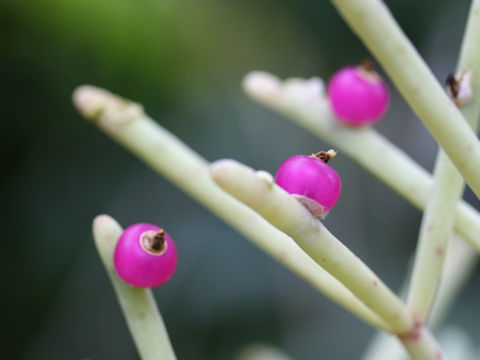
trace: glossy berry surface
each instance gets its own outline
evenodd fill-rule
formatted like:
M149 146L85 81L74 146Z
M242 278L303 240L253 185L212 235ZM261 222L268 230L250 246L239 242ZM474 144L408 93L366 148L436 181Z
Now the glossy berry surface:
M328 96L332 110L339 120L343 123L353 126L360 126L378 122L388 109L390 101L389 89L384 81L374 70L366 68L362 66L350 66L341 69L335 73L328 85Z
M114 265L120 277L132 286L144 288L150 288L158 286L166 282L174 273L177 263L177 251L174 243L168 233L154 225L143 223L139 223L130 226L124 230L117 243L114 254Z
M283 162L276 173L275 182L286 191L294 196L316 216L324 215L336 204L341 192L341 181L337 172L329 165L325 162L314 156L296 155Z

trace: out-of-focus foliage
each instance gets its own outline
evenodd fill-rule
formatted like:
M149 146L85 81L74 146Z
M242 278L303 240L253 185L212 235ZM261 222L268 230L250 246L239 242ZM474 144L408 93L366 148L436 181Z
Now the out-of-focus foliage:
M0 89L1 93L0 138L2 168L1 185L2 213L0 270L3 284L1 358L12 359L133 359L137 357L111 288L94 249L90 231L91 221L97 213L108 212L126 226L137 221L149 221L166 227L176 240L179 251L179 268L170 283L155 291L179 359L228 359L245 344L262 340L281 348L297 359L337 359L352 359L363 349L373 331L311 289L118 146L77 115L70 102L71 91L83 82L98 85L143 103L148 113L206 158L232 157L272 172L287 157L297 153L311 153L329 146L247 100L240 90L241 77L250 70L261 69L286 76L319 76L325 79L338 67L357 62L368 54L339 17L329 2L308 0L257 1L187 0L43 0L39 1L9 0L0 2ZM341 154L335 163L345 187L339 204L326 221L328 227L365 260L395 289L401 285L416 238L419 213ZM387 1L394 14L440 78L453 69L469 2L419 1ZM391 114L378 128L424 165L431 168L436 147L400 98L394 95ZM471 286L454 315L468 331L479 331L474 317L470 316L478 290Z

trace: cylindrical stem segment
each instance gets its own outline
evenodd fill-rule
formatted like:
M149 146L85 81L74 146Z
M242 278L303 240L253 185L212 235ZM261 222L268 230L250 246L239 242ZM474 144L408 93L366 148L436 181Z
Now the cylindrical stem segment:
M159 312L152 293L150 289L145 289L133 287L122 280L118 275L114 267L113 260L113 256L116 244L123 231L119 224L112 218L106 215L101 215L96 217L93 223L93 233L97 249L113 286L127 323L128 327L133 338L138 351L143 360L175 360L176 358L174 351L170 342L169 337L162 318Z
M316 218L292 196L275 184L260 177L250 168L232 160L222 160L212 163L211 168L212 178L227 192L256 211L272 224L293 238L301 248L314 260L341 282L371 309L390 325L395 333L402 334L409 332L414 326L410 315L401 301L365 264L326 229L320 221Z

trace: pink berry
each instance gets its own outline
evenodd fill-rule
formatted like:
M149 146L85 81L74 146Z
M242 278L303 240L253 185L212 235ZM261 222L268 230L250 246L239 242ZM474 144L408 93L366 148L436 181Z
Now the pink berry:
M331 150L327 152L320 152L311 156L298 155L291 157L281 164L275 176L275 182L286 191L294 196L316 216L324 215L336 204L341 192L341 181L337 172L325 162L336 155L335 151Z
M336 72L330 81L328 87L328 95L333 112L341 122L353 126L360 126L374 123L381 119L389 107L390 97L388 88L385 82L368 61L366 61L361 65L356 67L352 66L345 67Z
M137 287L146 288L150 288L158 286L166 282L173 274L175 270L177 262L177 251L174 243L168 233L157 226L145 223L139 223L130 226L124 230L117 243L114 254L114 265L120 277L129 284Z

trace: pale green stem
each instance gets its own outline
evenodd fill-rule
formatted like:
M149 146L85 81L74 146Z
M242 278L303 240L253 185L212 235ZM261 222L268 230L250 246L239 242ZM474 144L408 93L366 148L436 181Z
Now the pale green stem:
M468 244L458 237L454 237L453 241L447 254L443 270L443 274L433 308L428 323L428 327L432 329L436 329L445 316L452 304L455 300L466 282L471 276L478 262L478 256ZM364 360L405 360L407 357L397 338L380 331L374 338L362 358Z
M322 90L323 86L320 79L303 80L299 79L292 79L282 82L271 74L260 72L254 72L246 76L244 83L244 88L248 95L265 106L282 114L287 118L305 128L310 132L330 143L343 154L347 155L397 192L419 209L425 208L429 195L433 188L433 182L429 173L412 160L407 154L386 139L371 127L353 128L342 125L331 112L328 102ZM468 204L463 201L456 206L455 231L473 246L480 253L480 217L477 211Z
M82 114L93 121L101 129L141 159L238 231L291 270L308 282L315 288L371 325L386 331L392 331L380 318L371 311L337 280L319 266L294 243L288 236L272 226L256 213L228 195L217 186L210 177L208 163L174 136L145 115L140 106L120 98L104 90L89 86L85 86L77 89L74 95L74 103Z
M407 304L420 324L425 324L441 277L445 255L448 251L448 243L452 233L455 207L463 191L463 180L445 154L440 150L435 167L434 178L437 180L423 216L414 264L411 281L407 298Z
M471 102L461 108L461 111L466 118L478 122L478 115L480 112L480 66L479 62L480 56L480 0L473 0L470 10L467 26L465 32L459 59L458 71L467 69L471 69L473 73L472 86L472 90L474 98Z
M93 233L96 246L113 286L126 320L129 329L142 360L174 360L176 357L172 347L162 318L157 308L154 298L150 289L144 289L133 287L124 282L117 274L113 262L113 254L118 239L123 231L119 224L112 218L106 215L101 215L96 217L93 223Z
M448 241L451 237L455 215L455 208L462 195L465 185L463 179L443 151L439 149L434 174L434 187L423 216L417 249L408 296L407 304L420 323L425 323L433 303L438 285L440 282L445 255L448 249ZM477 130L480 111L480 60L479 44L480 40L480 14L479 1L473 1L466 29L457 71L459 73L468 69L473 72L473 80L472 85L474 97L469 104L460 109L473 129ZM469 69L465 66L474 66Z
M379 0L331 0L349 25L365 44L381 64L411 107L445 152L477 196L480 197L480 144L476 136L459 111L446 94L429 69L394 19L385 4Z
M260 176L252 169L233 160L223 160L212 163L211 168L212 176L216 183L227 192L256 211L274 226L288 234L314 260L346 286L355 295L392 327L395 333L402 334L410 332L413 328L412 318L401 300L355 255L328 231L318 219L314 216L292 196L276 185L273 180Z
M423 328L419 328L412 333L407 336L403 337L399 337L405 348L410 355L412 359L417 360L444 360L445 358L441 349L435 339L431 334L426 328L422 327Z
M436 328L445 316L448 310L459 294L465 283L469 280L475 269L478 263L479 258L472 248L461 239L454 237L445 261L442 278L438 290L438 294L434 302L432 310L428 322L429 328Z

